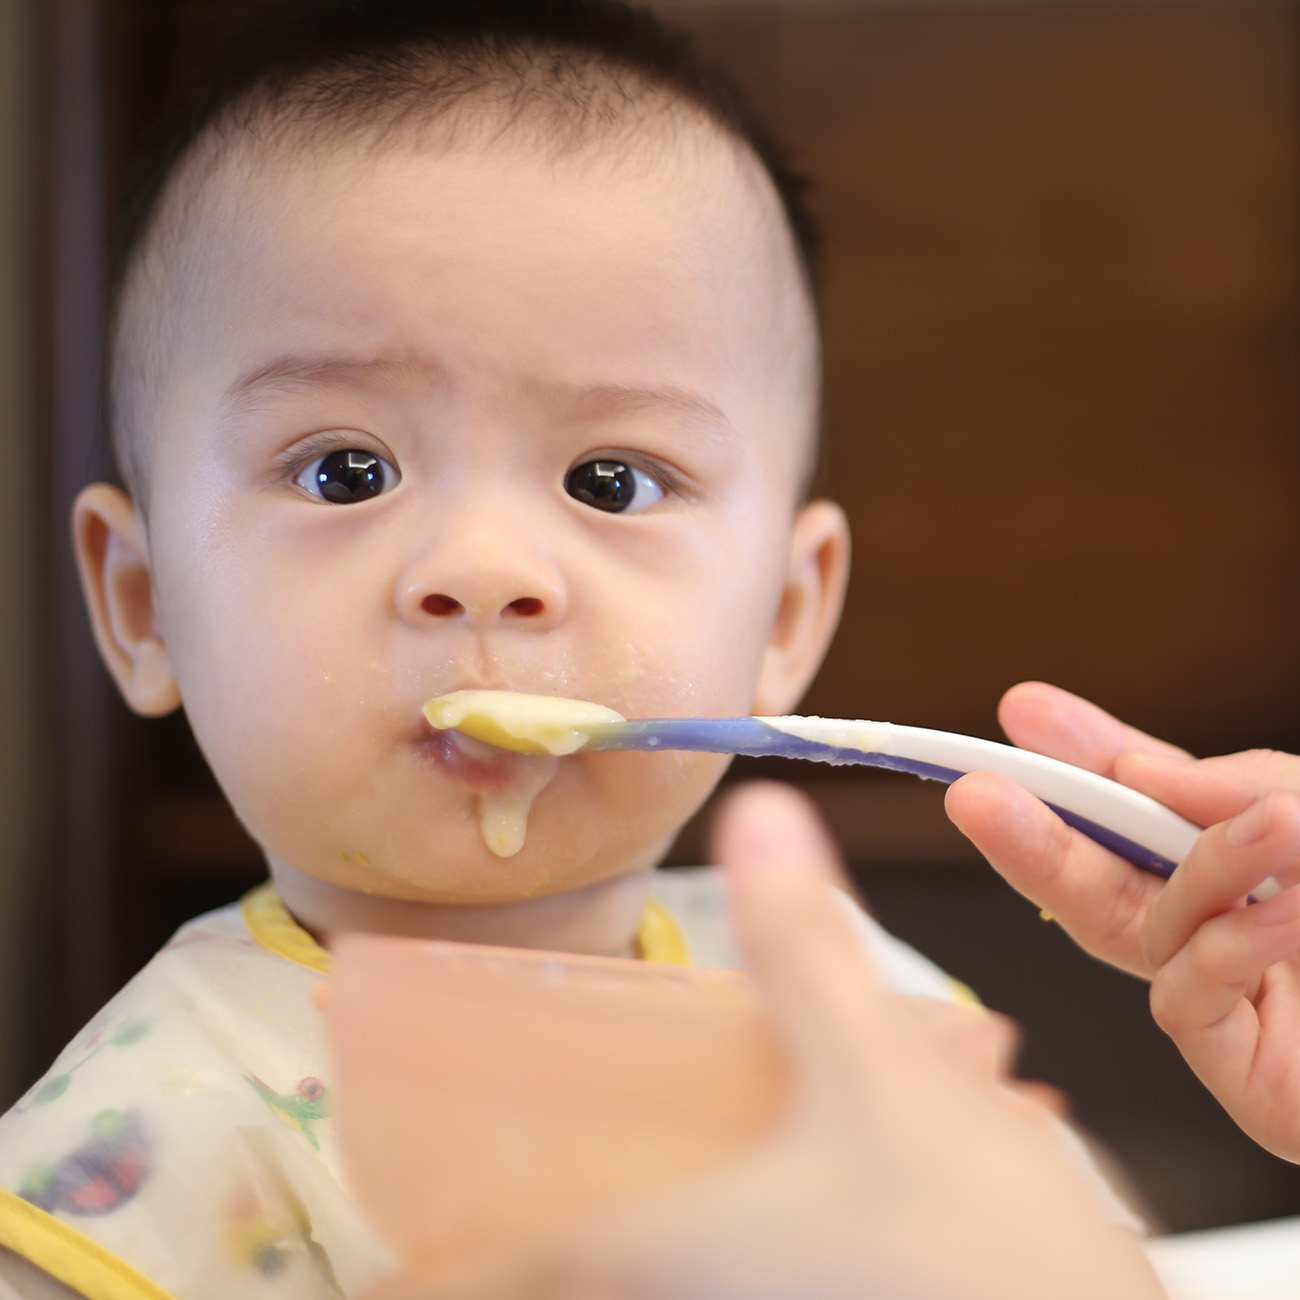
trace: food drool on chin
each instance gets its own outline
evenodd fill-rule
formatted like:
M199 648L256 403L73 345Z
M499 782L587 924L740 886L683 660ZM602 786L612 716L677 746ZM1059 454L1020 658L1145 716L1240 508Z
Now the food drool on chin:
M508 858L519 852L525 842L528 816L533 801L554 776L560 762L557 758L547 755L520 757L514 778L502 787L482 791L477 795L479 830L484 843L493 854Z
M510 782L478 793L480 834L490 851L504 858L516 854L524 845L530 806L558 769L558 755L570 754L582 746L584 726L623 719L616 711L583 701L505 691L466 690L432 698L424 707L425 718L437 731L456 730L461 751L486 745L513 752L515 766Z

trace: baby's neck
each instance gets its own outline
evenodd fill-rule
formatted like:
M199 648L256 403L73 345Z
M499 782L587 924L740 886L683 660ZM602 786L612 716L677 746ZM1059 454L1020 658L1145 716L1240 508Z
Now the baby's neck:
M356 931L598 955L631 956L647 900L650 872L643 871L602 881L562 894L488 906L442 905L366 894L321 881L277 860L270 861L271 872L284 903L294 917L327 948L331 934Z

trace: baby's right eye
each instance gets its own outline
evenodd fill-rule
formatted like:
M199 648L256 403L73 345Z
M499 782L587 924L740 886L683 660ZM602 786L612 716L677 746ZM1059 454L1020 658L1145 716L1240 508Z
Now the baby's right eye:
M334 450L316 459L294 479L297 484L313 494L332 504L353 504L371 499L396 486L400 481L400 474L391 464L371 452L357 449Z

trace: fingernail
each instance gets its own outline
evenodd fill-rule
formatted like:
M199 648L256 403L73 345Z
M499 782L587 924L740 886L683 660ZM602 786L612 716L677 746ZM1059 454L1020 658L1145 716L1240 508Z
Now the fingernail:
M1268 834L1271 823L1271 811L1265 801L1260 801L1238 816L1229 824L1226 834L1227 841L1237 847L1244 847L1260 841Z

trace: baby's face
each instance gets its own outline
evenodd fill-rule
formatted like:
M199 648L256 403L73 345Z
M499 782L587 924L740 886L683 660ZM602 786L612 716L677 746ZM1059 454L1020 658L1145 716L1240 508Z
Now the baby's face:
M160 400L151 462L148 536L159 630L198 739L239 816L272 858L320 879L371 893L434 902L489 903L548 894L653 864L726 765L716 756L626 754L567 758L533 805L523 849L508 859L487 852L477 824L479 796L527 777L508 762L477 764L422 720L421 705L433 695L475 686L574 696L638 716L780 711L794 703L765 677L770 635L785 593L809 419L790 351L812 346L767 198L724 142L702 138L695 163L689 148L618 162L591 155L540 161L509 145L444 153L394 146L365 157L342 149L262 172L225 200L212 186L206 236L187 252L193 293L175 328L175 362Z

